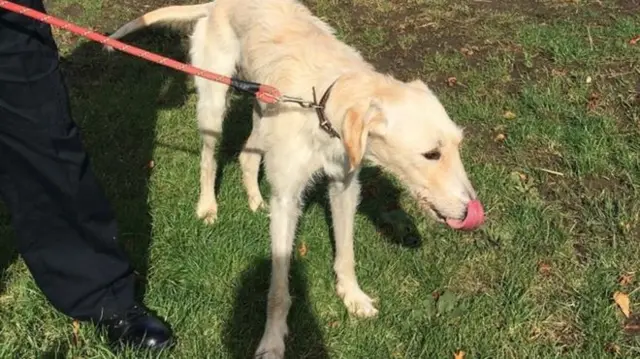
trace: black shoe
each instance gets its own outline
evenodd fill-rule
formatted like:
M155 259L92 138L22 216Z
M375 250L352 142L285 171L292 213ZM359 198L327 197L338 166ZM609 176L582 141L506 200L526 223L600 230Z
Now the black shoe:
M173 343L172 339L173 335L171 329L156 316L140 305L135 305L124 313L113 316L101 322L100 326L106 329L108 337L112 344L117 344L136 347L137 348L157 350L169 348Z

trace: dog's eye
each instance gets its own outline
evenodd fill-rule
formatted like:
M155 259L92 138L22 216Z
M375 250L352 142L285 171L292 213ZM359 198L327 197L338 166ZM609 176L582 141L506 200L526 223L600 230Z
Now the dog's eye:
M424 157L429 160L439 160L441 156L441 152L438 150L433 150L423 154L423 158Z

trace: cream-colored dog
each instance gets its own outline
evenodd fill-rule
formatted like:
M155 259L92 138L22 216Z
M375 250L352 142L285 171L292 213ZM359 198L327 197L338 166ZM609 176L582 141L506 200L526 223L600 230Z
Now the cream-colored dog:
M336 290L350 312L360 317L371 317L378 313L371 298L361 290L356 277L353 242L353 223L359 196L358 172L365 158L397 175L415 197L421 209L455 229L476 229L484 220L483 210L469 181L459 154L462 131L449 117L438 99L422 81L403 82L379 73L352 48L337 40L331 27L316 17L300 2L293 0L218 0L211 3L189 6L171 6L150 12L118 29L111 37L118 38L145 26L160 22L197 20L191 39L191 58L194 66L228 76L237 75L248 81L272 85L285 94L309 99L313 86L322 94L333 84L324 112L340 137L333 137L320 127L316 111L285 102L273 105L255 104L253 119L253 129L240 156L244 184L251 209L256 210L264 204L258 185L259 163L264 160L267 177L272 190L269 207L272 260L272 270L265 330L255 356L263 358L283 358L285 349L286 319L291 303L288 285L288 273L295 231L301 207L302 193L316 175L323 172L330 179L329 192L336 246L335 264ZM218 209L214 191L216 165L214 149L221 136L228 86L196 77L198 95L197 116L202 139L200 193L196 214L209 224L216 220Z

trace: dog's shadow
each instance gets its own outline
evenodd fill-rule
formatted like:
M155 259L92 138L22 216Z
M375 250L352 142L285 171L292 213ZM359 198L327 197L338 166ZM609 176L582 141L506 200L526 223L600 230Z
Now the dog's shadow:
M233 312L224 329L224 342L234 358L240 359L251 358L257 348L263 332L266 320L267 298L270 280L271 266L271 260L266 258L259 258L254 260L240 277L235 296ZM292 299L292 305L287 318L289 334L285 340L287 358L310 358L321 359L329 357L323 341L321 330L311 308L308 293L305 265L300 262L293 260L291 264L290 279L290 292Z
M378 167L363 167L358 177L361 183L361 202L358 207L358 212L362 214L373 224L380 235L391 244L413 249L421 247L423 243L422 239L413 219L402 207L400 201L401 191ZM326 221L331 225L333 220L328 195L328 181L325 179L318 182L316 186L307 193L305 209L314 204L318 204L323 208ZM332 229L329 233L335 251L335 240Z

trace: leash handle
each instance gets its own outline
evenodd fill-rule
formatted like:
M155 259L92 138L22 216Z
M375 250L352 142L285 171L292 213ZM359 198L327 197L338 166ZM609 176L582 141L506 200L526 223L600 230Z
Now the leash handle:
M0 0L0 8L29 17L34 19L76 34L94 41L111 47L134 56L183 72L228 85L253 95L259 100L265 103L272 104L279 102L282 96L279 90L271 86L253 83L232 78L204 70L136 47L105 36L101 34L55 17L6 0Z

